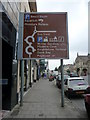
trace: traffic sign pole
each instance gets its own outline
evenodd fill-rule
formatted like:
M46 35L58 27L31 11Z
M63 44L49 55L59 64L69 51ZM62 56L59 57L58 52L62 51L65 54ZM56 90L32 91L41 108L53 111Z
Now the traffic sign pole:
M63 64L63 59L61 59L61 107L64 107L64 77Z
M24 60L21 60L21 88L20 101L20 106L23 106L23 99L24 87Z

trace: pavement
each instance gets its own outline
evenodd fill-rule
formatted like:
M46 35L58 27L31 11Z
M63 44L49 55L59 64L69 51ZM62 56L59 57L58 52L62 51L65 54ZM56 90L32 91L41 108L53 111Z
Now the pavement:
M43 79L45 78L41 79L35 83L34 84L27 92L24 96L23 101L23 106L21 107L20 108L19 104L15 106L13 110L11 112L10 111L8 115L4 116L4 118L67 118L65 119L72 118L84 118L82 119L87 120L87 116L84 116L80 111L80 109L79 109L73 105L73 104L66 96L64 99L64 107L61 107L61 90L57 88L56 84L55 86L55 81L51 82L47 79Z

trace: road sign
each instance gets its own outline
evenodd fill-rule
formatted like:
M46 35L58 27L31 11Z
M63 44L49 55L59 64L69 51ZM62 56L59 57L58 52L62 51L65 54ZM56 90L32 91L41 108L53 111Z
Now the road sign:
M54 59L68 59L69 55L69 51L68 36L68 31L67 13L65 12L61 13L24 13L23 17L23 22L24 24L21 26L20 26L23 31L21 29L23 37L20 37L23 39L21 45L18 46L22 48L20 48L18 49L22 52L19 52L20 56L18 56L18 58L23 59L33 59L37 58ZM20 20L21 23L20 24L22 23ZM20 33L21 35L21 32Z

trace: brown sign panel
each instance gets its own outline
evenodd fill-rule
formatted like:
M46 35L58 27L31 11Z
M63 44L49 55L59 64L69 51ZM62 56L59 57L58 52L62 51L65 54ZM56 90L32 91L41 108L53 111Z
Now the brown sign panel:
M60 58L65 59L69 57L68 54L69 49L68 44L68 39L67 22L67 13L25 13L24 16L24 26L23 43L23 58L39 58L60 59Z

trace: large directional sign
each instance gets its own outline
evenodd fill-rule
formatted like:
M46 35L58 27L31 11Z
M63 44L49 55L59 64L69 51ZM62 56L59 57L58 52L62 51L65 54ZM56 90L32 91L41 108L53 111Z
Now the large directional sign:
M19 23L21 24L20 27L19 34L21 34L21 33L23 34L18 36L23 36L21 39L22 43L19 41L22 44L20 45L19 46L19 54L18 58L23 59L43 58L48 59L68 59L69 55L69 51L68 36L68 30L67 13L65 12L61 13L24 13L23 16ZM22 21L23 19L23 22L20 22ZM20 40L20 38L18 39Z

